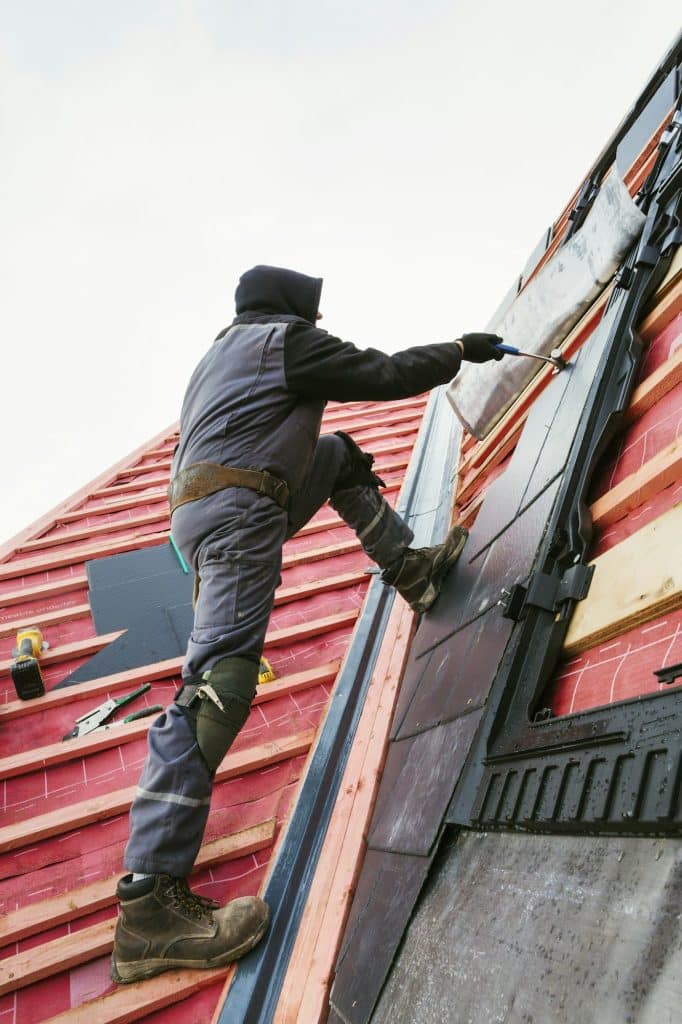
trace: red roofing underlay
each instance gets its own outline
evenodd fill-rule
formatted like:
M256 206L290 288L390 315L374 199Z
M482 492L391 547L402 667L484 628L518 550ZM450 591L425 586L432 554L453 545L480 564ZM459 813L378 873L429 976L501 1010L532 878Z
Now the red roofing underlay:
M109 979L109 959L115 915L114 889L128 830L127 812L145 755L149 718L62 743L74 720L112 695L123 695L148 680L153 688L134 705L169 703L179 683L180 658L55 691L53 687L118 634L97 637L88 603L85 560L167 542L168 511L165 493L176 432L172 428L0 550L0 697L2 820L0 828L0 907L5 915L0 926L0 1024L23 1024L51 1020L208 1021L222 990L226 971L174 972L143 984L115 989ZM367 589L369 561L352 533L327 506L285 547L282 577L264 651L277 677L261 687L249 721L219 770L205 842L192 883L197 892L223 900L259 891L290 807ZM425 397L400 402L329 404L322 429L348 429L362 446L374 452L390 503L396 501L424 411ZM16 630L38 624L51 647L42 660L47 695L31 701L18 701L9 675Z

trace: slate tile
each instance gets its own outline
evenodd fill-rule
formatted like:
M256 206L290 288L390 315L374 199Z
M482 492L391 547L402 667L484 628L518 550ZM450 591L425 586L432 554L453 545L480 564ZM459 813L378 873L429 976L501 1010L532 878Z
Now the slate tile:
M360 887L366 895L361 911L350 925L353 932L347 931L353 941L344 944L337 966L335 981L329 997L333 1012L350 1024L366 1024L377 1001L430 866L430 858L399 855L369 850L363 866Z
M379 802L368 839L369 847L422 856L428 854L436 837L483 712L478 710L453 721L404 740L394 741L390 746L386 763L385 774L391 797ZM399 761L399 771L394 765Z

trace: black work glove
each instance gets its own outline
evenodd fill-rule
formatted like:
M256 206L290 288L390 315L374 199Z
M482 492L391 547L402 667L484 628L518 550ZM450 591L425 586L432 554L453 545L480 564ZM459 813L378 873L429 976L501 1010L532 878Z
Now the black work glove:
M484 333L468 333L461 336L456 342L462 350L462 358L473 363L483 363L490 360L501 360L505 354L496 347L503 339L497 335Z

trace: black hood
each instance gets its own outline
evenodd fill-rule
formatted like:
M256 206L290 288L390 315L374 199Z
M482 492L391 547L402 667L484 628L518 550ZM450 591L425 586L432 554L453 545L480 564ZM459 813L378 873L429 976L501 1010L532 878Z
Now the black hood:
M235 294L236 314L240 315L244 313L275 314L281 313L298 316L314 324L318 310L323 279L310 277L292 270L263 265L258 265L244 273L240 278Z

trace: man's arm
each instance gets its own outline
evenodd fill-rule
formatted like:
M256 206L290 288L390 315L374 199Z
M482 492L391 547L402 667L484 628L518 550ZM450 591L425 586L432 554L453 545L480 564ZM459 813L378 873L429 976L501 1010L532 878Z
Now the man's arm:
M300 322L290 324L285 341L284 356L287 384L292 391L305 396L340 401L375 400L392 400L415 396L450 381L456 374L463 358L469 357L466 339L437 344L412 347L390 356L372 348L361 350L354 345L317 328ZM501 358L502 352L499 356L491 354L487 358ZM486 343L492 351L492 341ZM476 337L493 338L488 335Z

